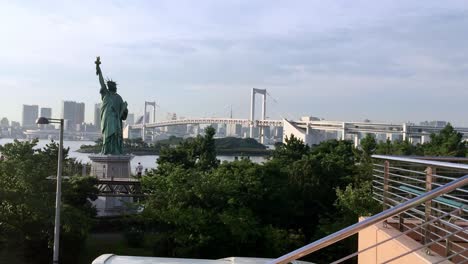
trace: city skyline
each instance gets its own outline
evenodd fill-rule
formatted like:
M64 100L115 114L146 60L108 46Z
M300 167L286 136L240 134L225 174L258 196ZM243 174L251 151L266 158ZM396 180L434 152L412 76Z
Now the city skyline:
M233 105L234 117L248 118L250 89L254 87L268 90L272 97L268 98L267 114L271 119L315 116L331 120L365 120L394 122L436 120L445 120L460 126L468 126L468 121L464 116L468 66L468 37L463 34L468 26L468 4L462 1L441 2L437 1L412 2L398 1L360 1L349 3L334 0L325 6L317 1L296 1L285 4L260 1L254 3L250 1L222 2L211 1L189 2L160 2L156 4L144 1L137 4L120 2L57 2L47 5L33 2L11 3L0 3L0 23L11 25L0 29L0 33L10 38L0 44L0 93L0 117L6 116L11 121L21 121L22 104L52 108L53 117L58 117L61 102L67 99L87 104L85 122L93 122L94 104L99 102L99 85L93 65L96 55L101 55L103 74L118 82L118 91L129 104L129 111L138 115L143 113L144 101L156 101L161 107L157 112L158 119L163 119L168 111L187 117L229 116L228 105Z
M62 103L62 109L56 117L61 118L73 125L95 125L99 131L101 123L100 108L101 104L99 103L94 104L93 113L93 120L88 120L84 119L83 114L86 104L82 102L77 102L69 100L64 100ZM10 119L6 116L0 116L0 119L4 119L9 122L14 122L19 124L23 127L31 126L36 127L35 120L40 117L55 118L52 114L53 108L36 105L32 105L22 104L22 119L21 123L16 120ZM413 122L408 121L404 123L434 127L443 127L452 122L445 120L420 120ZM125 124L134 125L136 121L140 125L145 115L142 114L128 113L128 117L125 121ZM185 117L177 117L177 113L173 112L167 112L165 118L158 119L156 122L164 121L185 119ZM310 116L302 116L296 120L314 120L318 121L327 119ZM151 119L153 114L147 111L146 122L150 123L154 122ZM374 120L365 119L363 120L355 120L353 121L368 123L377 122ZM28 116L28 121L25 122L25 115ZM68 105L69 110L63 111L67 109L66 105ZM235 118L232 116L224 118ZM330 121L340 121L338 120L327 120ZM243 120L248 118L239 118ZM258 120L262 118L254 118ZM80 116L77 121L77 116ZM348 120L340 120L343 121L350 121Z

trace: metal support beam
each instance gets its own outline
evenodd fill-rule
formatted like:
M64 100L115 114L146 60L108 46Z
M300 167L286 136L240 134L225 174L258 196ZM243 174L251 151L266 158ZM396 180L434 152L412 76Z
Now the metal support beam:
M146 123L147 117L147 108L148 106L152 106L153 108L153 114L152 123L156 123L156 107L157 105L155 101L151 102L145 101L144 112L143 116L142 129L142 140L145 141L146 133L146 127L147 121Z
M384 183L383 190L384 188L383 197L383 210L385 210L390 207L387 205L388 201L389 180L389 166L390 168L389 161L387 160L385 161L384 162L384 176L383 185Z
M251 103L250 122L251 122L250 127L250 138L254 137L253 133L253 129L255 126L255 121L254 123L255 115L255 95L257 94L261 94L262 96L262 120L266 120L266 89L262 89L252 88L251 99ZM264 143L264 129L262 126L260 129L260 142Z
M141 189L141 185L139 181L133 180L111 180L99 179L98 186L98 190L99 192L98 196L111 197L133 197L144 196Z
M429 166L426 169L426 178L425 185L426 192L430 192L432 189L432 184L433 176L432 178L433 172L433 168ZM431 220L432 202L432 200L429 200L425 202L425 222L427 222ZM431 225L429 224L424 227L424 243L426 244L430 242L430 233Z

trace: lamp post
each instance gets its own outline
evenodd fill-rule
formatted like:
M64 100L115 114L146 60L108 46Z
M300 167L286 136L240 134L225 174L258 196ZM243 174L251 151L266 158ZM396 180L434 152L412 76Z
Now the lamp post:
M36 124L52 124L50 123L60 124L59 142L58 159L57 175L56 196L55 216L54 233L53 258L53 264L59 264L59 250L60 228L60 219L61 197L61 186L63 154L63 133L64 119L56 119L43 117L37 118Z

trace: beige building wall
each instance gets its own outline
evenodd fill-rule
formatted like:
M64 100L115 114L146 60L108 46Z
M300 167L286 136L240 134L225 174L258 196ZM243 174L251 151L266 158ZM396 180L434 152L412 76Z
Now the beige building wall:
M366 264L381 263L403 254L421 246L422 245L405 235L395 238L378 246L359 254L358 259L358 264ZM359 232L358 244L358 250L360 251L368 247L376 244L387 239L401 234L400 232L389 225L387 227L383 227L383 222L369 227ZM414 252L390 262L395 264L400 263L420 264L435 263L443 259L443 258L432 252L432 256L427 255L424 251L424 249L419 249ZM453 263L449 261L443 261L444 264ZM360 221L361 221L366 218L361 218Z

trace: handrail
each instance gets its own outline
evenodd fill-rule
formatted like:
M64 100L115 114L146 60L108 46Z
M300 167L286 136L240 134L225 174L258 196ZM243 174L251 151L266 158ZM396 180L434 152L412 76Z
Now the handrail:
M357 233L361 230L375 224L427 201L435 198L441 195L452 191L467 184L468 184L468 174L460 178L419 196L409 200L375 215L360 222L343 229L316 241L302 247L278 258L270 262L270 264L284 264L297 259L321 249L341 240Z
M356 256L364 252L383 244L387 242L415 231L416 230L428 225L437 221L440 221L442 218L450 215L457 212L460 212L461 209L456 209L452 211L444 214L438 217L432 219L424 223L419 226L416 226L389 238L381 241L375 244L363 249L356 252L340 259L333 262L330 264L337 264Z
M414 163L424 165L430 165L440 167L468 170L468 165L464 164L460 164L447 162L436 161L430 160L417 159L413 158L408 158L396 156L380 155L372 155L371 157L373 158L386 160L391 161L399 161L403 162Z

